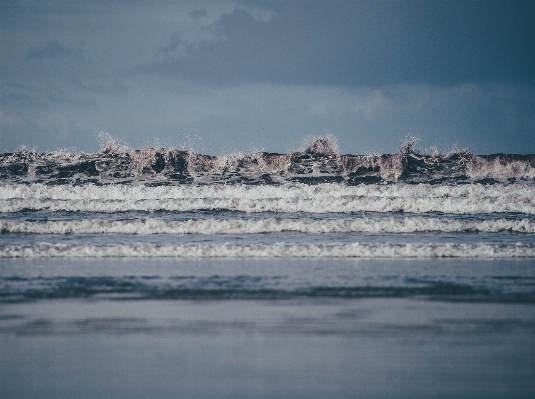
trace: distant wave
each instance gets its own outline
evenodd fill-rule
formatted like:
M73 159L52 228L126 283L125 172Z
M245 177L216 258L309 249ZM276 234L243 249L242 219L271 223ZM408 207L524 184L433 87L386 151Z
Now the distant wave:
M396 183L459 184L479 183L488 184L535 183L535 155L517 155L509 154L477 155L465 150L454 151L446 155L421 153L415 150L413 142L406 144L398 154L372 155L342 155L331 138L317 138L312 144L300 151L295 151L289 154L278 154L261 152L248 155L238 154L215 157L184 150L147 148L135 150L110 142L98 152L93 154L58 152L40 154L26 149L0 155L0 184L29 183L41 183L47 185L97 185L120 184L154 186L202 184L224 184L275 185L293 183L317 184L322 183L339 183L348 185Z
M49 186L41 184L21 185L4 185L0 191L0 212L17 212L25 210L38 210L84 212L167 211L230 210L250 213L261 212L306 212L311 213L400 212L415 213L438 212L456 214L509 213L535 214L535 185L509 184L484 185L480 184L460 185L405 184L348 186L337 184L310 185L299 184L273 186L227 185L189 185L165 187L154 187L119 185L99 186L93 185L75 186Z
M498 245L494 244L410 243L405 244L387 243L362 243L356 242L349 244L336 243L330 244L304 243L287 243L265 244L260 243L242 244L229 243L219 244L207 243L167 245L144 243L125 245L121 244L99 245L57 244L46 244L0 245L0 258L73 258L136 257L207 258L231 258L235 257L262 258L380 258L435 258L439 257L452 258L535 258L535 245L531 244Z
M419 233L423 232L446 233L489 233L506 232L535 234L535 220L526 219L514 220L499 219L477 220L465 220L442 218L432 218L412 217L410 218L371 218L316 220L308 218L290 219L269 218L261 219L207 219L180 221L172 221L155 218L149 218L129 220L94 220L20 221L0 220L0 232L6 234L12 233L21 234L113 234L145 235L164 234L229 235L258 234L291 232L312 234L329 233Z

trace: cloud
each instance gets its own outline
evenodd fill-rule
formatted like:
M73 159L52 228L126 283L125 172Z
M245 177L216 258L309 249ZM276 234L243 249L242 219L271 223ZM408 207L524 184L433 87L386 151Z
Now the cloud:
M192 90L163 90L156 81L139 84L129 80L129 90L124 100L105 94L94 94L95 107L81 106L67 98L57 102L50 101L47 108L14 108L7 113L11 120L27 121L24 130L6 129L2 145L15 148L23 144L43 150L77 146L80 150L93 151L99 147L93 135L99 130L105 130L137 149L152 144L156 138L167 145L178 147L187 145L200 152L219 155L236 151L250 152L254 147L276 152L288 152L298 147L304 138L331 133L338 138L341 151L345 153L368 153L397 152L408 134L421 137L420 147L436 147L443 153L454 146L470 148L479 153L506 152L521 153L533 150L533 139L529 132L535 131L535 87L492 84L463 84L445 87L426 85L395 85L378 88L345 88L336 86L283 85L261 83Z
M23 92L8 92L8 99L9 103L17 106L28 107L26 108L33 107L31 108L39 107L43 107L48 106L46 102L41 100L37 97Z
M215 154L250 150L250 146L255 144L269 151L286 152L295 148L303 138L330 132L338 137L342 151L356 153L381 152L396 152L407 134L421 136L421 145L449 150L454 145L471 148L480 153L505 151L521 152L530 147L529 138L523 135L524 130L535 131L535 124L531 115L535 114L535 106L525 106L529 99L535 97L535 86L521 93L514 86L462 84L448 87L424 85L396 85L379 88L343 88L336 86L279 85L259 83L229 87L225 86L193 92L183 91L153 92L143 89L143 101L129 102L129 109L122 107L113 111L129 120L128 125L123 124L107 130L135 146L144 145L137 138L149 132L179 147L185 135L194 132L205 143L197 150ZM508 115L512 112L516 113L516 120L526 121L522 126L510 124ZM503 103L501 99L506 92L510 92L508 100ZM147 103L147 99L157 97L158 101Z
M38 48L30 50L27 54L27 59L41 60L55 58L73 59L78 61L82 61L83 59L79 52L71 49L61 44L57 41L49 41L43 49Z
M206 9L196 9L192 11L188 14L194 19L196 19L196 20L204 17L205 19L208 15Z
M260 17L239 7L234 7L230 13L224 13L204 25L205 32L210 32L210 40L188 44L186 40L181 52L147 64L139 70L211 85L228 85L244 83L309 84L351 86L383 86L387 84L417 84L421 83L447 85L471 82L534 82L535 55L524 50L535 47L535 39L531 33L535 18L527 13L535 10L529 3L515 3L515 8L497 3L452 2L436 3L431 7L425 2L389 2L385 8L382 2L338 2L336 7L322 1L309 7L300 2L272 3L274 11L267 17Z
M70 83L77 91L93 94L100 95L106 95L118 97L119 96L124 96L128 94L129 90L128 86L121 80L117 79L107 79L103 77L99 79L89 77L82 80L75 80Z
M0 75L2 112L18 124L3 124L2 145L9 150L23 144L45 149L77 145L82 149L93 150L95 132L101 128L137 147L152 143L153 136L178 147L189 137L198 137L205 152L219 154L235 150L248 151L253 144L278 152L291 151L304 137L332 132L338 137L342 152L390 152L399 150L400 141L409 133L421 136L426 145L465 145L477 151L535 152L534 143L535 49L535 2L397 1L248 1L145 1L89 2L60 0L51 2L7 0L0 5L2 28Z
M172 52L178 49L182 43L181 39L176 35L173 35L170 39L167 45L164 46L160 48L162 52L167 53Z
M11 126L20 124L21 122L20 118L15 115L8 113L4 111L0 110L0 124L8 126Z

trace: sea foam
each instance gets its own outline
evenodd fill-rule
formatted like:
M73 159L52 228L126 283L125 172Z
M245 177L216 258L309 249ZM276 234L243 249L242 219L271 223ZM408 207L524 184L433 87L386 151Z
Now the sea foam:
M320 220L304 217L305 218L215 219L211 218L205 219L178 221L152 218L125 220L110 220L94 219L45 221L11 220L0 220L0 232L7 234L72 234L76 235L99 234L153 235L158 234L191 235L235 235L281 233L287 232L312 234L333 233L421 233L425 232L442 233L488 233L509 232L531 234L535 234L535 219L508 220L503 218L482 220L465 220L442 218L407 217L403 218L375 218L361 217L354 219L326 219Z
M22 210L35 210L89 212L158 211L228 210L246 212L301 212L324 213L337 212L341 213L362 212L400 212L415 213L438 212L457 214L472 214L514 212L535 215L535 186L494 184L446 185L416 184L372 185L346 186L339 184L328 184L310 185L300 183L290 185L276 186L220 185L196 186L191 185L156 187L112 185L108 186L85 185L81 186L49 186L41 184L23 185L4 185L0 191L0 212L18 212Z
M183 258L232 258L236 257L263 258L426 258L531 258L535 257L535 245L522 244L506 245L501 245L478 243L473 244L409 243L405 244L383 243L362 243L356 242L348 244L336 243L329 244L307 243L282 243L264 244L260 243L244 244L227 243L219 244L204 244L162 245L147 243L142 243L130 245L100 245L50 244L46 243L17 245L0 245L0 258L66 258L141 257L145 258L160 257Z

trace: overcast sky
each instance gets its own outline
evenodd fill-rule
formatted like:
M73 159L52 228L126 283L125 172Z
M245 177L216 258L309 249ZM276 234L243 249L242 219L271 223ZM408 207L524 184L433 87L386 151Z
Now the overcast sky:
M363 154L397 152L407 136L420 138L418 148L437 148L442 154L455 147L468 148L480 154L500 152L535 153L535 1L298 1L216 1L0 0L0 152L14 151L23 145L41 152L61 149L89 152L99 149L98 132L105 132L133 148L154 147L187 147L206 154L220 155L238 151L249 153L256 151L287 152L299 147L307 138L329 134L336 136L342 153Z

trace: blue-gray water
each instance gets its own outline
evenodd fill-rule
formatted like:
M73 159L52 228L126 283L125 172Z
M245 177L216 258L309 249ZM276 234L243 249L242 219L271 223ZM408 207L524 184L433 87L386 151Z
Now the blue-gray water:
M478 156L462 151L443 156L418 154L409 146L399 154L370 156L340 155L329 141L321 139L302 152L209 157L185 151L147 149L136 151L111 145L95 154L37 153L25 150L0 156L0 398L430 398L531 398L535 389L535 156L515 155Z
M0 306L0 395L7 398L162 398L181 397L204 398L321 398L325 397L418 398L530 398L535 390L535 276L533 260L399 259L106 259L11 259L1 261L3 302Z

